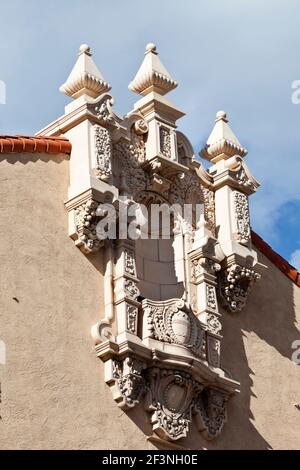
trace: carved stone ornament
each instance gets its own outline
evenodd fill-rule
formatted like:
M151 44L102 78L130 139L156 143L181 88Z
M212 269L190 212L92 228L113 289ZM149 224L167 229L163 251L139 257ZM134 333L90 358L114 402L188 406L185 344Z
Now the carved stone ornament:
M126 279L124 283L124 287L126 295L131 298L135 300L137 299L137 298L140 294L140 292L137 286L136 282L130 279Z
M248 295L255 281L260 279L261 276L252 269L241 266L237 264L233 264L233 265L220 272L220 281L219 285L220 289L220 296L223 301L223 304L232 312L240 311L245 306Z
M241 244L246 244L250 241L251 237L250 222L249 210L248 201L248 197L244 194L237 191L234 191L233 195L235 212L236 227L236 231L237 239Z
M156 302L148 300L143 301L144 314L146 315L150 336L151 337L160 341L181 345L189 349L198 357L205 359L205 333L200 323L191 310L187 309L182 299L176 299L163 302Z
M128 357L123 362L119 361L113 361L112 365L113 367L113 373L112 375L116 382L119 392L117 401L122 408L130 408L136 405L140 400L142 394L145 390L145 381L142 375L142 371L145 366L144 363L138 360Z
M167 158L171 158L171 138L170 131L167 129L163 127L161 127L160 130L160 150L163 156Z
M221 317L218 306L218 296L231 312L243 309L252 284L260 277L253 268L257 262L257 255L251 246L248 198L259 186L242 160L247 152L232 131L224 110L217 113L214 127L201 154L212 165L206 170L194 157L194 151L187 137L178 130L178 120L185 114L162 96L177 87L177 83L162 64L154 44L150 43L146 48L144 60L129 88L140 95L140 99L123 118L113 111L114 100L108 93L110 87L92 60L90 46L82 45L76 64L61 90L74 100L66 109L66 115L42 131L47 135L63 134L72 141L69 199L65 204L69 214L69 235L86 255L105 247L97 256L103 269L103 293L101 319L92 329L97 355L104 363L105 382L111 389L114 399L122 409L129 409L138 404L150 412L153 431L163 439L176 440L186 437L192 421L208 440L221 433L226 419L226 400L238 391L239 385L221 367ZM165 260L158 242L155 259L149 256L142 236L138 243L130 235L126 241L118 228L130 228L129 218L123 225L122 210L141 205L146 207L151 217L152 204L172 206L171 218L173 263ZM172 292L178 284L183 291L182 298L164 298L165 292ZM176 283L169 276L168 270L174 270ZM164 263L163 270L155 263ZM172 256L166 248L167 257Z
M111 176L112 172L112 148L110 135L108 130L96 124L95 129L95 146L97 167L96 168L96 177L107 182Z
M89 253L94 252L98 250L102 243L98 238L96 230L100 217L96 215L98 204L95 200L90 199L82 204L75 209L75 220L76 230L78 235L78 239L77 243L80 247L85 253Z

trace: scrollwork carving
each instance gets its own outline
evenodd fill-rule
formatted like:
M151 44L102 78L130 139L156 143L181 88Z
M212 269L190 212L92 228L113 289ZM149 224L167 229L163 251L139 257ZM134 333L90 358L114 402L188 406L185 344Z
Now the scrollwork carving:
M129 274L133 276L136 276L136 268L134 252L126 249L125 252L125 263L124 270L126 274Z
M154 302L147 299L143 301L143 307L147 320L150 333L153 338L164 342L176 344L184 346L192 351L199 358L205 359L205 333L200 323L193 313L187 309L183 300L181 299L163 302Z
M141 396L145 390L145 381L142 372L145 366L145 364L138 360L128 357L123 362L119 361L113 361L113 372L112 377L117 383L122 399L118 398L119 403L122 408L131 408L135 406L140 400Z
M220 341L219 339L214 337L214 336L207 335L207 350L208 362L214 367L220 367Z
M161 127L160 130L160 151L163 156L167 158L171 158L172 154L171 149L171 135L169 130L163 127Z
M227 419L226 407L226 403L228 398L227 394L221 391L216 389L211 388L209 389L205 389L198 395L195 407L199 414L201 424L199 430L204 432L207 439L212 439L216 437L220 434Z
M235 213L236 223L236 232L238 241L242 244L247 244L251 237L250 222L249 212L248 199L246 195L237 191L233 193Z
M127 330L131 333L136 334L137 332L137 326L138 312L138 308L132 305L128 304L126 306L127 326Z
M126 279L124 283L124 287L125 293L127 296L135 300L137 299L137 298L140 294L140 292L137 286L136 282L135 282L132 280Z
M95 129L95 145L97 166L96 169L96 177L102 180L106 181L110 178L112 171L112 149L110 136L108 130L96 124Z
M220 273L219 285L220 287L220 296L223 303L229 310L233 312L242 310L246 303L247 298L254 282L262 277L252 269L241 266L237 264L232 265Z
M97 236L96 228L99 221L101 217L97 216L96 212L98 205L98 203L92 199L89 200L78 206L75 210L75 221L76 229L78 236L78 240L77 244L85 253L89 253L94 252L98 250L102 243Z

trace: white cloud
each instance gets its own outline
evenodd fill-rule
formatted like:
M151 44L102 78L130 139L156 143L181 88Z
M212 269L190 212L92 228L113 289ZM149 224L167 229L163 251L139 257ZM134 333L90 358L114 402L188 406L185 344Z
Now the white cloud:
M297 249L292 253L290 261L291 265L293 265L300 273L300 249Z

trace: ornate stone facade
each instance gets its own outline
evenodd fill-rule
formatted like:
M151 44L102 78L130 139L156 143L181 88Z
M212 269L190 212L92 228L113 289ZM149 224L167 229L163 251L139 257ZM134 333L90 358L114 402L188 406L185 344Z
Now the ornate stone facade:
M149 413L153 431L162 439L177 440L187 436L192 420L207 439L215 438L222 430L227 418L226 402L240 387L221 367L222 316L218 304L219 298L229 311L239 311L245 304L252 284L259 278L256 255L251 246L248 196L256 190L258 185L243 161L246 151L231 131L225 111L218 112L214 128L201 155L212 163L207 171L195 158L193 148L185 135L177 130L177 120L184 114L162 96L178 86L159 61L155 45L149 44L146 49L144 62L129 88L142 96L132 110L123 118L113 112L113 99L102 76L84 82L84 90L79 89L79 82L69 78L63 88L75 99L71 109L68 128L78 126L82 134L74 144L70 177L70 197L66 204L69 214L69 234L85 254L96 253L103 260L104 272L103 317L92 330L98 356L105 364L105 381L111 389L114 399L122 409L129 409L141 403ZM118 235L123 209L138 208L141 203L148 209L156 205L172 208L171 232L169 244L160 249L155 262L147 258L147 245L138 253L135 235L141 235L141 228L135 227L134 237ZM172 291L169 272L174 269L177 282L183 286L182 297L163 294ZM113 240L105 240L105 227L99 223L104 217L117 233ZM172 250L173 264L161 274L166 265L164 250ZM93 149L76 147L80 140L94 143ZM148 272L152 281L147 283L140 275ZM158 287L155 301L150 285ZM79 158L82 163L79 173L76 165ZM74 109L81 113L76 122ZM188 204L190 209L189 217L184 210ZM110 211L117 216L114 222L110 216ZM90 54L90 49L84 49L81 54ZM128 219L125 224L126 234L130 224ZM95 90L101 89L102 94L95 96ZM77 92L81 97L76 109ZM154 245L149 244L149 251L154 250ZM89 70L80 70L83 76Z

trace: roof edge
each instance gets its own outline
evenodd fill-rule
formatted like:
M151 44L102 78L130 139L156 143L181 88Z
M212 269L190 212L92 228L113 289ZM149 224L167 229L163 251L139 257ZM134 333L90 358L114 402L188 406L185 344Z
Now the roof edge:
M282 272L300 288L300 274L286 259L281 256L271 248L271 246L266 243L257 233L251 230L251 235L252 241L257 248Z
M11 153L36 153L59 154L65 154L70 155L72 147L71 143L67 138L53 136L49 137L43 136L28 136L16 135L12 136L6 135L0 135L0 154Z

